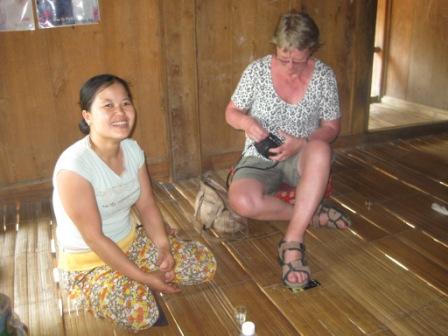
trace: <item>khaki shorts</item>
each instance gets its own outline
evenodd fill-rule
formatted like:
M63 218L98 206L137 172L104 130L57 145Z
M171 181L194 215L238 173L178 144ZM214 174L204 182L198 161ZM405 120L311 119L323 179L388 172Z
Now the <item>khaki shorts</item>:
M281 184L284 183L295 187L298 183L300 178L297 171L297 165L299 154L298 154L284 161L279 161L268 161L254 156L243 157L234 168L235 173L233 175L232 182L241 179L255 179L264 185L265 193L270 194L276 192Z

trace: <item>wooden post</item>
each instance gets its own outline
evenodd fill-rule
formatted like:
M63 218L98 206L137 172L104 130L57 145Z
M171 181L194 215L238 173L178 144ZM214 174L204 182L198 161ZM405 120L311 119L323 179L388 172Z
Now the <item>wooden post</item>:
M200 133L198 109L197 73L196 54L196 19L195 0L187 0L183 1L160 1L162 22L162 48L165 55L166 65L166 83L169 138L171 145L171 179L176 180L196 176L201 173L201 160Z
M355 22L353 34L353 63L351 83L351 100L350 104L351 120L351 129L350 134L359 134L364 133L368 130L369 110L369 102L371 83L371 73L372 69L376 13L377 0L369 0L355 3Z

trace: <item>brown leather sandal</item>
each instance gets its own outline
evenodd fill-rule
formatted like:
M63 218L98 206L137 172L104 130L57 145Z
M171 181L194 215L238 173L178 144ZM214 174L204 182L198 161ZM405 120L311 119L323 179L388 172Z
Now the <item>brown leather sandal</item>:
M310 270L306 263L305 256L305 245L297 241L288 241L281 240L278 245L278 259L280 264L282 268L282 282L288 287L292 289L301 289L307 286L311 278ZM295 282L291 282L288 280L288 276L291 272L306 273L308 279L299 283ZM284 256L285 252L291 250L295 250L300 252L300 258L296 260L289 262L285 262Z
M351 226L352 223L351 220L342 209L333 204L323 201L319 206L309 226L315 228L323 227L341 229L345 229ZM328 222L322 226L320 223L320 215L325 213L328 217ZM339 224L341 220L345 225Z

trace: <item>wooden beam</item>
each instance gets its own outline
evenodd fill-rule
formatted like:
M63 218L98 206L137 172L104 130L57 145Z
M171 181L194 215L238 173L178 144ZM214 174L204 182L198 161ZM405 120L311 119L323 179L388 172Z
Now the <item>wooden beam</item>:
M358 134L366 132L368 128L369 110L369 102L371 82L375 30L376 8L377 1L370 0L369 1L355 2L355 23L353 31L353 47L354 47L351 89L350 105L351 117L351 129L350 134Z
M169 139L171 143L171 179L176 180L196 176L201 173L200 129L199 124L196 55L197 50L196 43L196 5L195 0L186 0L181 2L165 1L160 1L162 21L162 46L165 55L167 104L169 131Z

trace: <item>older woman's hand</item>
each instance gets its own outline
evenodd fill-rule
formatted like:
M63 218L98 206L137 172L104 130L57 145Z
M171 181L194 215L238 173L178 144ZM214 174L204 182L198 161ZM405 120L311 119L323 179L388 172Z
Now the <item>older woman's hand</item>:
M279 132L281 136L285 139L282 145L278 147L270 149L270 151L273 155L270 156L270 159L277 161L283 161L289 158L297 153L305 146L307 142L306 138L298 138L291 135L285 132L280 130Z
M268 131L262 127L256 119L250 116L246 116L246 118L244 130L249 138L256 142L259 142L264 139L269 135Z

